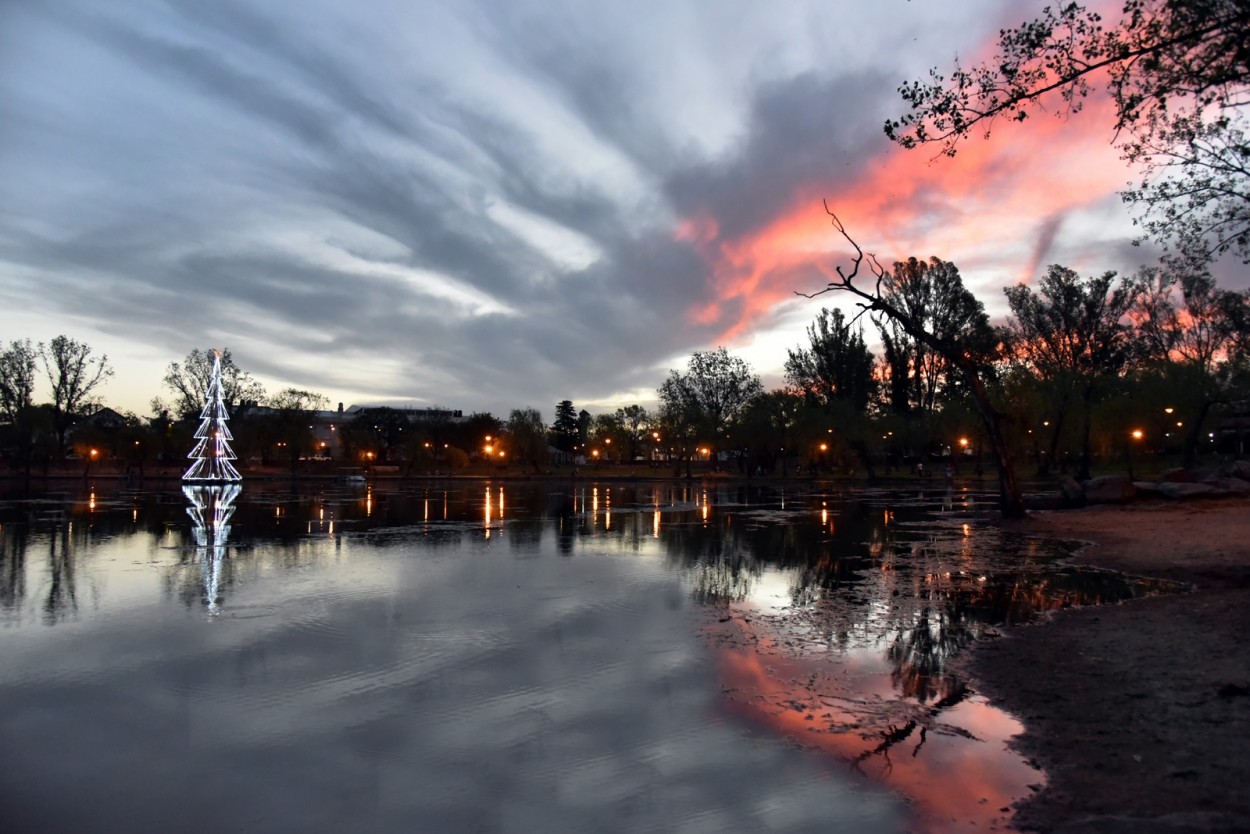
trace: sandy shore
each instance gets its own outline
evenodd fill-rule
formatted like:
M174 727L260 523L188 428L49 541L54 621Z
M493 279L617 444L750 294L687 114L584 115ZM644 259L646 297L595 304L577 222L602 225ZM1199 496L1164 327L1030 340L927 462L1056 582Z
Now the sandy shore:
M1154 834L1160 832L1250 832L1250 500L1228 499L1219 501L1142 504L1039 513L1009 526L1029 533L1092 542L1072 560L1078 563L1182 581L1194 587L1191 593L1062 612L1042 624L1010 630L1004 638L981 643L962 657L961 665L976 687L1023 720L1027 731L1012 744L1046 770L1049 784L1020 805L1014 824L1024 831Z

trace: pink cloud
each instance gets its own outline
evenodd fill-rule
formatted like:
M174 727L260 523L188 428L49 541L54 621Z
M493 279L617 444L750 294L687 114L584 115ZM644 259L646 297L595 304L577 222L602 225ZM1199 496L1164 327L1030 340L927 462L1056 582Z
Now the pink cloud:
M820 289L838 263L846 263L846 246L833 230L820 202L825 198L860 245L887 263L910 256L930 256L1002 270L1002 286L1032 278L1050 249L1051 241L1069 213L1101 202L1124 186L1131 173L1110 143L1110 101L1092 97L1083 113L1066 120L1041 113L1022 125L1000 124L991 140L969 139L954 158L935 159L923 149L908 152L888 144L849 178L810 181L794 189L783 210L764 226L733 238L723 237L714 210L683 220L675 237L692 242L713 276L714 300L687 311L688 321L718 329L722 343L730 343L763 322L781 302L793 298L793 292ZM1061 234L1081 236L1084 230L1063 228Z

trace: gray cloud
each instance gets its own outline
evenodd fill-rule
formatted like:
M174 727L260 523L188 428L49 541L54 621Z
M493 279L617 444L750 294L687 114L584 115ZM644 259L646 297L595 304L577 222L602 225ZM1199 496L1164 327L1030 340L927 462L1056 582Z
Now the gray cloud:
M0 147L0 293L68 331L82 323L169 362L211 342L229 345L240 363L270 382L374 401L409 399L506 414L511 407L597 400L659 384L672 357L711 346L745 301L729 300L716 323L693 324L690 313L716 296L717 282L697 243L678 238L677 223L696 216L714 217L722 240L743 238L765 227L813 184L850 179L885 152L879 124L895 103L900 59L912 66L922 55L873 57L874 47L906 32L892 16L914 15L911 28L960 25L897 2L823 32L816 8L788 22L773 11L657 5L609 12L542 2L352 10L311 3L268 9L251 4L153 0L133 6L19 4L21 37L52 60L9 58L0 88L0 117L15 127ZM763 278L774 286L810 286L810 270L789 263ZM124 407L141 409L160 384L138 379ZM21 337L22 318L0 316L5 337ZM775 326L780 314L764 312L755 326ZM954 47L935 43L934 64Z

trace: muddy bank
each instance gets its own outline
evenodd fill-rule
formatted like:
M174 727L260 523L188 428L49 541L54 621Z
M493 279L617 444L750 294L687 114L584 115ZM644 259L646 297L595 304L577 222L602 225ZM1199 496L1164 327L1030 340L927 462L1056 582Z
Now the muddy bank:
M1189 504L1165 503L1038 513L1009 527L1031 533L1092 542L1072 561L1137 574L1181 580L1194 586L1191 593L1058 613L1041 625L1012 629L1001 639L982 642L959 661L977 688L1023 720L1027 731L1012 744L1047 771L1049 785L1020 805L1014 824L1022 830L1052 832L1250 832L1250 575L1250 500L1229 499Z

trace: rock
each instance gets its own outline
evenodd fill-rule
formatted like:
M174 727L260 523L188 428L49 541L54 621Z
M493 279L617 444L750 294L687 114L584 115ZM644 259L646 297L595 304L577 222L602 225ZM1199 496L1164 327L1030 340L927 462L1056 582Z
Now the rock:
M1241 495L1250 494L1250 481L1240 479L1233 477L1210 477L1202 480L1202 484L1208 485L1222 493Z
M1158 493L1170 499L1185 499L1199 497L1209 497L1221 493L1210 485L1193 483L1166 483L1162 482L1157 485Z
M1136 493L1133 483L1126 476L1112 475L1093 478L1083 484L1083 488L1086 502L1092 504L1125 502L1132 499Z
M1072 507L1084 505L1086 498L1084 489L1079 482L1070 476L1063 476L1060 480L1058 486L1064 505Z
M1070 502L1065 495L1050 493L1027 493L1023 496L1026 510L1035 510L1048 511L1069 508L1077 505Z
M1196 481L1197 479L1192 471L1180 467L1164 470L1161 474L1159 480L1166 482L1183 483L1191 483Z
M1137 497L1162 497L1159 487L1160 482L1134 481L1133 485L1136 491Z
M1244 460L1238 460L1231 463L1228 468L1228 475L1246 481L1250 481L1250 461Z

